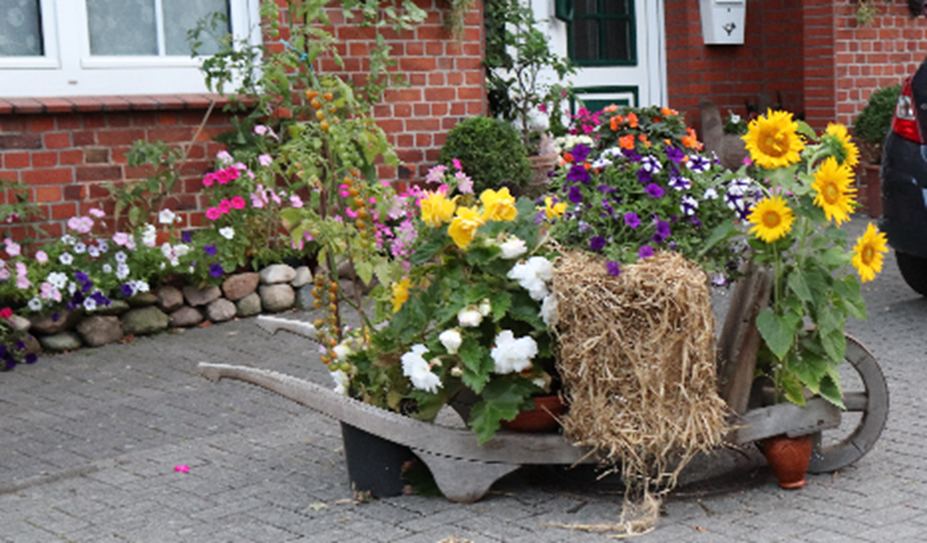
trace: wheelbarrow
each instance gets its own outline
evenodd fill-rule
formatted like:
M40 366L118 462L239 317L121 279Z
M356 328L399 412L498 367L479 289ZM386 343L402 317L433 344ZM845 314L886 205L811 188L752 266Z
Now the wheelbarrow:
M886 422L889 400L885 379L874 356L854 338L847 336L846 362L859 375L860 389L844 391L845 412L821 398L811 397L803 407L788 403L754 407L762 402L763 392L752 385L760 337L753 320L769 298L770 275L764 271L750 272L735 287L719 341L719 391L733 412L732 429L724 438L732 445L743 445L781 434L793 437L814 433L815 447L809 469L813 473L836 471L860 459L874 446ZM483 497L495 481L525 465L573 465L598 461L588 448L572 446L561 434L525 434L501 430L489 441L479 446L475 434L449 411L441 413L435 423L423 422L366 404L313 382L255 367L199 363L199 374L215 382L223 378L240 380L259 386L365 432L407 447L428 466L439 488L453 502L474 502ZM258 325L272 334L284 330L315 340L317 331L311 323L272 316L258 316ZM831 432L837 432L841 437L829 439Z

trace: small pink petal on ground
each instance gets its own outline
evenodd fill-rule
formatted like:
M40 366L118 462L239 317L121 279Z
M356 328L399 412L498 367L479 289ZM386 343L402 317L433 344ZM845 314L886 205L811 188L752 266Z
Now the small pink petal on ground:
M190 469L189 466L185 465L177 465L174 467L174 471L177 472L184 473L188 473Z

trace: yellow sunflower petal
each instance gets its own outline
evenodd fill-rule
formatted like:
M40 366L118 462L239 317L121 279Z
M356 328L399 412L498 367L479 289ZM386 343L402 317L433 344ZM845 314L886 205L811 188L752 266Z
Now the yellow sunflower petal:
M852 259L852 264L857 270L860 276L861 282L866 282L874 279L876 275L881 272L883 261L883 253L888 253L887 239L884 233L880 233L871 222L869 223L865 232L861 237L857 238L857 243L854 249L854 255Z
M859 163L859 151L856 145L852 143L846 127L841 124L829 123L825 132L825 137L830 136L841 149L840 155L837 160L843 165L851 168L855 166Z
M828 220L833 220L838 226L849 219L855 203L855 195L856 189L852 187L853 173L847 164L840 165L834 157L828 157L815 173L815 180L811 186L817 193L813 203L823 209Z
M805 148L801 138L797 133L798 123L792 120L792 114L782 111L774 111L769 110L766 116L761 116L751 121L748 127L748 133L742 137L754 163L764 168L771 169L788 166L800 161L799 153Z
M791 231L791 227L795 216L782 197L777 196L770 198L765 198L754 205L748 218L749 222L755 225L750 229L750 233L755 233L757 237L767 243L771 243L787 235Z

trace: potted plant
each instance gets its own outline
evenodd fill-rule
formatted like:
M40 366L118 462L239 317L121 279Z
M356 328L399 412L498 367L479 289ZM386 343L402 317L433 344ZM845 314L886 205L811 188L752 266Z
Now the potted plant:
M876 218L881 216L881 183L879 175L883 142L891 129L893 116L901 89L901 85L895 85L878 89L872 92L865 106L854 120L852 128L855 136L860 142L862 165L859 171L862 178L860 185L864 190L865 201L870 217ZM857 164L853 162L851 166Z
M569 84L564 81L567 76L576 73L570 61L551 51L548 37L539 28L530 3L523 0L490 0L485 3L486 53L484 64L486 71L488 101L491 115L513 123L519 131L535 171L532 186L546 186L547 175L556 164L556 155L548 142L549 138L566 134L567 129L563 122L563 105L569 94Z
M439 156L438 163L448 168L459 164L459 169L473 181L473 191L479 194L484 190L498 188L505 183L511 186L510 190L526 188L531 178L531 164L517 130L511 125L499 119L483 117L470 117L457 124L448 134Z
M842 125L831 124L820 137L803 122L793 120L791 114L781 111L770 112L750 122L748 133L743 137L755 166L754 176L767 182L759 184L762 193L750 210L747 221L751 225L748 240L753 260L773 270L770 304L757 315L756 325L762 340L757 362L760 371L773 387L773 402L787 401L803 406L809 394L819 396L843 409L838 369L846 354L845 324L848 317L866 319L866 307L860 292L860 283L872 280L882 267L882 254L887 252L885 237L871 223L851 250L841 224L849 220L855 204L852 164L858 153Z

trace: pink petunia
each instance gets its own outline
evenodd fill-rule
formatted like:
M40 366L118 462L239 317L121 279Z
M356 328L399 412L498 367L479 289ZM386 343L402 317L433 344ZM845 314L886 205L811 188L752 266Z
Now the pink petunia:
M13 240L8 238L4 240L5 246L6 251L9 256L13 257L17 256L21 254L21 246L13 241Z
M211 172L207 173L203 180L203 185L207 187L211 186L217 181L217 177L215 173L214 172Z
M294 194L290 196L290 202L293 208L302 208L304 204L300 197L299 196Z
M232 203L227 199L223 199L218 206L219 211L223 214L229 213L232 209Z
M223 185L228 183L230 179L228 174L227 170L222 170L216 173L216 179L218 184Z
M240 174L239 165L243 169L248 168L244 164L240 163L236 163L236 164L226 169L225 171L228 177L229 181L235 180L239 178Z
M246 208L246 203L244 199L240 196L236 196L231 199L231 205L233 209L240 210Z
M206 217L213 221L217 220L221 217L222 213L218 207L210 207L206 212Z
M260 209L264 207L266 203L265 199L261 197L264 195L257 193L252 193L251 198L253 207Z
M279 196L272 190L269 190L270 197L277 205L281 205L281 200Z
M125 246L128 242L129 237L128 234L121 232L116 232L112 239L115 244L121 246Z
M347 216L353 219L355 219L358 217L358 213L350 208L345 208L345 212Z
M105 216L105 212L99 209L95 208L92 208L88 211L91 216L98 218L101 218Z
M41 264L44 264L48 262L48 254L41 250L40 250L36 252L35 257L37 261Z
M463 170L463 168L461 163L458 158L453 158L452 161L453 166L458 170Z

